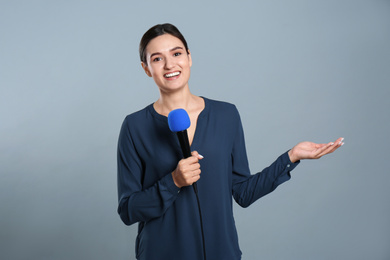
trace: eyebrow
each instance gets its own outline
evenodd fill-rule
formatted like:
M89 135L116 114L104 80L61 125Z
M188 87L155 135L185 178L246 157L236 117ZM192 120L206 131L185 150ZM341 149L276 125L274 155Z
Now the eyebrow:
M174 50L182 49L183 51L183 48L179 46L175 47L169 50L169 52L176 51ZM156 55L161 55L161 53L160 52L156 52L152 54L151 53L150 58L151 58Z

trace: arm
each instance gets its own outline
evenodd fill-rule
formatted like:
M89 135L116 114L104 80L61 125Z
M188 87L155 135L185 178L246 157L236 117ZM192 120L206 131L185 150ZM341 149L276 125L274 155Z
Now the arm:
M244 136L241 121L237 111L237 129L234 141L232 153L232 167L233 172L232 189L233 196L236 202L243 207L247 207L260 198L275 190L279 185L291 178L290 172L299 164L299 161L291 162L287 152L278 157L270 166L253 175L250 174L246 152Z
M233 195L236 201L240 206L245 207L249 206L258 199L270 193L275 190L278 186L291 178L290 172L299 164L299 162L293 163L289 160L288 153L286 152L280 156L269 166L263 169L262 171L248 177L245 177L235 174L235 182L233 188Z
M242 128L241 121L239 120L237 133L235 139L232 155L233 167L233 195L237 203L245 208L261 197L273 191L281 184L291 178L290 172L304 159L318 159L325 155L333 152L344 144L343 142L344 138L340 138L333 142L325 144L318 144L310 142L302 142L293 147L292 149L278 157L276 161L262 171L254 175L250 175L247 160L244 136Z
M163 215L167 209L171 206L177 197L180 190L173 181L171 173L169 172L152 186L146 189L143 188L142 181L145 169L144 165L137 152L126 120L122 126L118 143L118 173L117 178L119 207L118 205L118 213L125 224L128 225L141 221L146 221Z
M233 173L235 177L235 183L233 187L233 194L236 200L241 206L246 207L259 198L273 191L278 186L291 178L290 172L299 164L300 160L307 159L318 159L325 155L333 152L344 144L343 142L343 138L339 138L335 142L331 142L327 144L317 144L310 142L302 142L293 147L291 150L278 157L276 161L262 171L254 175L249 176L247 179L236 172Z

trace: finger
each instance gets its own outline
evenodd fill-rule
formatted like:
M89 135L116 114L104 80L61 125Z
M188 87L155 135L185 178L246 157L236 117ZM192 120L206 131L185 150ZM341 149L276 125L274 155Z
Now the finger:
M197 182L200 178L200 175L196 175L193 179L193 182Z
M194 151L190 154L193 156L198 158L199 160L205 158L203 156L196 151Z
M184 175L185 182L190 185L194 182L198 180L199 180L201 171L199 170L201 169L199 169L194 171L188 172Z
M321 144L315 144L314 148L315 147L317 149L323 148L323 147L328 145L330 143L326 144L328 143L323 143Z
M193 172L198 170L199 168L200 170L200 165L199 163L195 163L190 165L189 166L187 169L188 172Z
M180 171L182 175L186 176L187 178L192 177L193 173L194 172L200 169L200 164L196 162L196 163L189 164L185 164L180 167Z
M199 157L192 156L190 157L189 157L185 159L183 159L185 164L189 164L188 165L192 164L197 163L199 159L197 158Z
M331 153L336 150L338 146L337 144L333 144L333 145L329 147L325 150L320 153L319 155L318 153L318 158L319 158L327 154Z
M192 177L195 177L200 175L201 174L201 170L199 169L195 170L192 172Z
M331 147L335 144L333 142L329 142L331 143L326 144L325 143L322 147L318 148L314 155L315 158L319 158L323 155L320 154L322 154L328 150L333 148Z
M338 138L335 142L336 144L340 144L345 140L343 139L345 138L342 137Z
M324 155L332 153L344 144L343 142L344 138L341 138L337 139L335 143L327 149L319 154L320 157L324 156Z
M198 171L192 176L192 180L191 181L195 182L199 180L200 179L200 175L201 171L200 170Z
M198 176L191 179L191 181L189 181L189 185L193 185L195 183L200 179L200 175L198 175Z
M344 138L341 137L337 139L334 143L335 145L331 147L333 149L330 149L328 153L334 152L334 151L344 144L343 142Z
M340 138L338 139L339 143L338 143L341 147L344 143L343 140L344 142L344 138ZM339 139L340 139L340 140L339 141Z

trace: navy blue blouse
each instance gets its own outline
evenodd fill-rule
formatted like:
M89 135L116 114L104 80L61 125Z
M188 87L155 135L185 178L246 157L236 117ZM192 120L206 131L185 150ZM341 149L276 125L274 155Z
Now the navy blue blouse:
M170 132L166 117L157 113L151 105L126 117L121 128L118 145L118 194L119 200L118 213L126 226L139 222L138 235L136 241L136 259L149 260L159 259L164 260L196 260L203 259L202 241L199 214L195 195L192 187L184 187L180 189L174 184L171 173L175 170L178 162L182 157L180 146L175 133ZM232 197L241 207L246 207L261 197L273 191L277 186L291 178L290 173L299 162L293 164L289 159L287 152L278 157L276 161L259 173L251 175L249 170L244 139L244 135L239 114L235 106L231 104L205 98L205 107L199 116L191 150L199 152L205 158L200 160L201 170L201 177L197 184L202 212L207 259L239 260L241 256L233 214Z

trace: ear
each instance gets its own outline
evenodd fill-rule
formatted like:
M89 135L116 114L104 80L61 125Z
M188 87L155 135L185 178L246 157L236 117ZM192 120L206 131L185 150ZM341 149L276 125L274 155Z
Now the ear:
M146 74L150 77L152 77L152 76L147 65L148 64L146 64L143 62L141 62L141 66L142 66Z
M188 52L189 64L191 68L192 65L192 59L190 50L188 48Z

